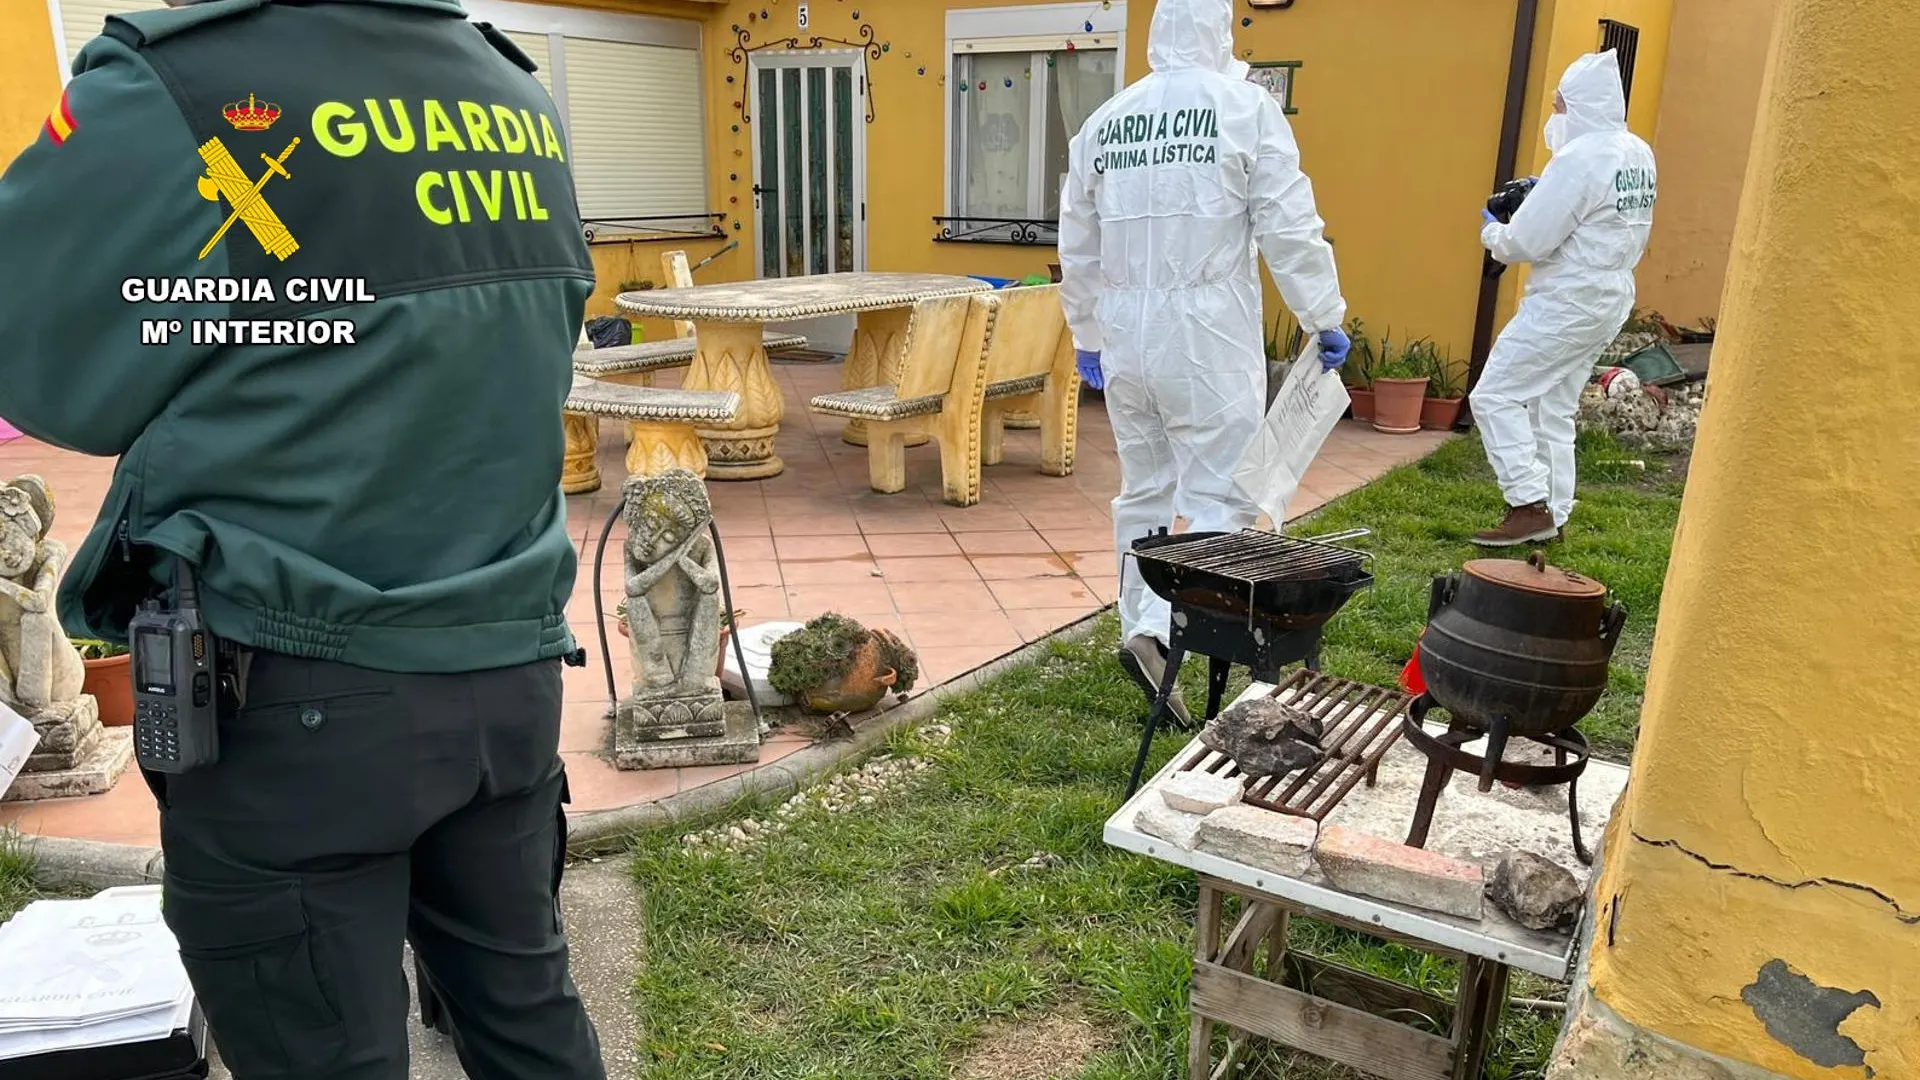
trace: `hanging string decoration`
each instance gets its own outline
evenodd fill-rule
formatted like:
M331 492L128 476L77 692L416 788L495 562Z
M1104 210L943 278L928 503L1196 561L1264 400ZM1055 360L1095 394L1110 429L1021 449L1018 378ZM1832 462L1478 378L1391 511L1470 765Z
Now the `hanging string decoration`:
M792 36L755 44L750 29L737 24L733 27L737 43L727 51L731 62L736 65L745 65L751 55L767 50L788 51L809 51L838 46L862 50L869 60L877 62L890 52L890 42L878 41L873 26L861 22L853 40L825 35ZM752 123L750 103L752 94L749 89L736 104L740 111L742 124ZM874 97L870 82L867 87L865 121L870 124L875 120ZM856 8L852 13L853 20L859 21L860 13Z

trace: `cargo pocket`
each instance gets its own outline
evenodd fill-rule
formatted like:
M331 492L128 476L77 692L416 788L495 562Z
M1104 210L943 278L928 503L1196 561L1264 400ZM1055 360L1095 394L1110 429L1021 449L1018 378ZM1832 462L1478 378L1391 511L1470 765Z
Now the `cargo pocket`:
M213 885L181 880L169 873L164 884L164 913L221 1053L236 1076L289 1077L321 1074L347 1047L347 1033L339 1012L324 990L314 963L312 939L298 881L243 885Z

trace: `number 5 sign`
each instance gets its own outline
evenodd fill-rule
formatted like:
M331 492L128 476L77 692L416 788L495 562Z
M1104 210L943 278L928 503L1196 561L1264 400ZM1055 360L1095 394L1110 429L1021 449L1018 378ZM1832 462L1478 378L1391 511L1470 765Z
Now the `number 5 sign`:
M805 2L797 4L797 17L798 29L806 31L809 27L809 5Z

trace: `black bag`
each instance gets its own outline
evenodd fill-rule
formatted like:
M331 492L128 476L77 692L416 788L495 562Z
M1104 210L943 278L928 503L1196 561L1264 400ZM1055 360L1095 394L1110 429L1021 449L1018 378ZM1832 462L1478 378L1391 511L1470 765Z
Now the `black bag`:
M589 320L586 325L587 334L595 349L632 345L633 326L625 319L618 316L601 316Z

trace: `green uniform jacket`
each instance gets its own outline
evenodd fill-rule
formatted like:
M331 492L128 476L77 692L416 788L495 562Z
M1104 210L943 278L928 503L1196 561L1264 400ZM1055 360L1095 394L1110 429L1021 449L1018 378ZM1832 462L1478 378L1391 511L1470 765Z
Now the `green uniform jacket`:
M88 454L120 457L102 513L61 584L62 618L70 633L119 642L170 551L198 567L208 625L217 636L255 648L397 672L464 672L529 663L573 650L564 615L577 565L559 485L570 361L593 280L558 117L529 60L496 32L469 22L454 0L363 0L282 4L265 0L222 0L113 18L75 61L73 78L39 138L0 179L0 415L35 438Z

